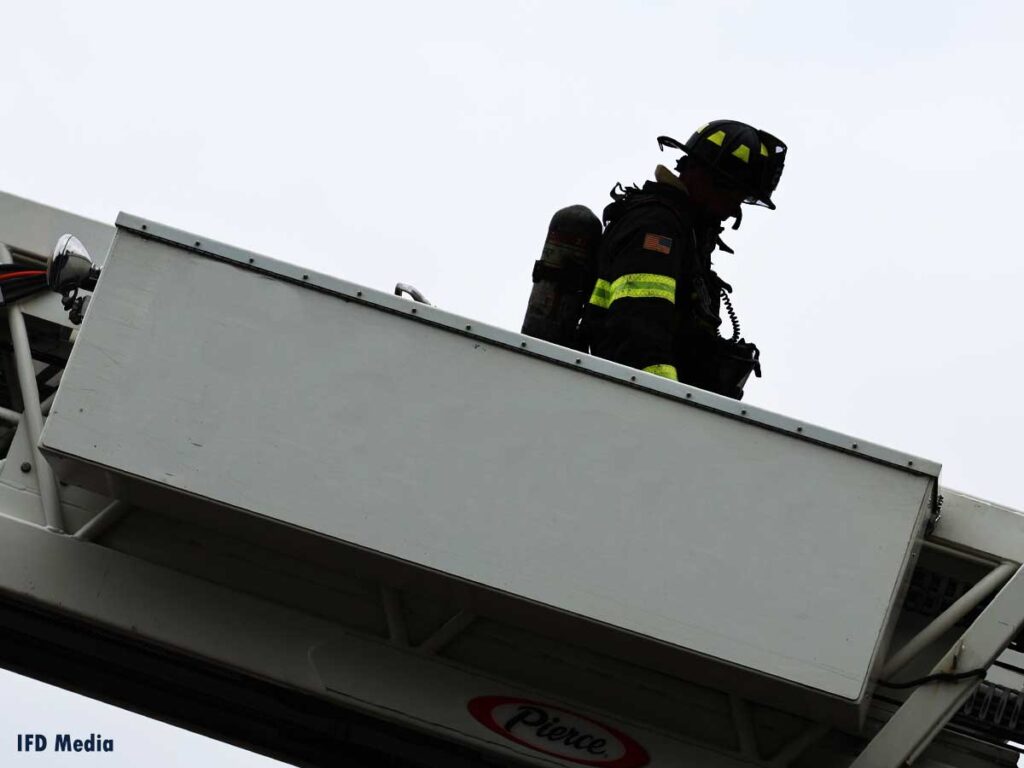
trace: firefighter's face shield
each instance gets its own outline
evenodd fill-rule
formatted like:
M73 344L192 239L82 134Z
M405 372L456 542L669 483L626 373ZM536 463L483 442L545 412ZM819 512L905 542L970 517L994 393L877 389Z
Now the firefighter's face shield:
M780 139L762 130L758 130L761 143L761 167L755 190L742 202L775 210L776 206L771 200L771 196L777 187L781 177L788 148Z

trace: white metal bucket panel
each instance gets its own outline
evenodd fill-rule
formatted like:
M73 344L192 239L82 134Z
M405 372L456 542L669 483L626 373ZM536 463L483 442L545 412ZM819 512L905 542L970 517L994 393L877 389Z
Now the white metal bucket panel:
M403 721L427 730L442 730L454 738L473 746L483 745L498 754L509 751L536 765L609 765L630 768L688 765L698 765L704 768L741 768L752 763L694 745L641 725L604 720L603 716L538 695L535 690L513 686L439 662L427 663L414 653L350 637L339 643L326 643L310 650L309 659L323 689L332 695L385 716L399 715ZM572 732L583 738L567 738Z
M932 492L932 478L721 415L362 303L350 301L122 230L117 236L41 441L49 452L277 520L849 701L860 701L888 629L887 624Z
M249 595L100 546L57 535L0 514L0 596L64 614L177 655L194 657L316 697L337 698L355 709L454 741L483 747L497 759L513 756L526 765L580 766L581 760L565 761L536 749L537 745L553 751L537 731L520 733L532 723L497 730L482 724L470 709L471 702L483 696L502 696L520 703L529 700L564 718L567 712L606 730L613 727L640 745L650 758L649 766L700 766L704 768L737 768L768 763L698 746L653 725L580 703L570 694L548 685L545 689L517 685L420 652L396 649L346 631L331 622L284 605ZM851 761L850 744L841 742L837 753L824 744L814 766L846 766ZM980 763L961 754L958 758L920 759L921 768L977 767ZM199 700L208 694L191 677L183 682ZM81 644L87 655L94 650L88 633ZM677 699L666 695L665 706L677 706ZM942 751L955 744L946 733ZM576 740L577 751L594 743ZM557 743L556 734L548 729L548 741ZM608 676L608 686L616 686L615 676Z

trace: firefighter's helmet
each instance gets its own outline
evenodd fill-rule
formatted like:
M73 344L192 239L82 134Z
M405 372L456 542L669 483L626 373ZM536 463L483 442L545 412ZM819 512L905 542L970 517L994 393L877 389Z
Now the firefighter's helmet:
M771 196L778 184L783 169L787 148L782 141L768 133L741 122L730 120L717 120L708 123L698 129L685 144L666 136L658 137L659 147L669 146L681 150L691 157L705 164L728 183L737 185L749 195L743 202L775 209Z

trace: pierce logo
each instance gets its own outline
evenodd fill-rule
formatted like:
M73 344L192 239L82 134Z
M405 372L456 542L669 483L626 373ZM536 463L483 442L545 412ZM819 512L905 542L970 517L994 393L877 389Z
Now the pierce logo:
M641 768L649 763L649 755L641 745L623 732L584 716L553 705L530 700L503 696L480 696L468 702L468 710L475 719L490 730L509 740L532 749L576 764L606 768Z

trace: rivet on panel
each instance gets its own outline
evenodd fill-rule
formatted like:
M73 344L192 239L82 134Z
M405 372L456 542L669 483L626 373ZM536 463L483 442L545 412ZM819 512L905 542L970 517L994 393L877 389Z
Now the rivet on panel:
M306 281L309 279L309 275L303 275L302 279L305 281Z
M470 325L466 325L465 328L468 332L469 331L472 329L472 326Z
M412 314L417 314L417 310L416 308L412 308L411 310Z
M527 342L523 341L520 346L523 348L526 348L527 346Z
M27 473L31 471L31 464L28 462L24 462L20 465L20 469L23 473Z
M146 224L143 224L142 223L141 228L143 231L147 231L148 228Z
M357 291L356 296L358 297L362 297L363 293L362 291Z
M194 245L196 246L194 247L200 247L201 244L200 241L195 241Z
M855 450L857 450L859 446L857 445L859 444L856 443L852 444L852 448Z
M690 399L692 398L692 394L690 393L686 393L685 397L687 398L685 399Z
M249 258L248 261L249 264L253 264L254 263L254 259L253 258Z

